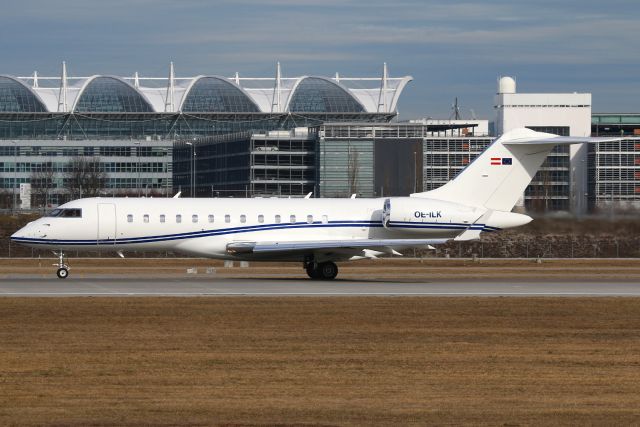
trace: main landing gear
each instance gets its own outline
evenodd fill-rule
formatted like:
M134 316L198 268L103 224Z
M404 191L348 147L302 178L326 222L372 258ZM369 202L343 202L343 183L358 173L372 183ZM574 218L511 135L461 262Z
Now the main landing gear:
M70 267L65 263L64 259L64 255L63 251L61 251L57 254L59 258L58 264L53 264L53 265L58 267L56 274L59 279L66 279L68 276Z
M336 264L332 262L323 262L319 263L311 262L305 262L305 269L308 275L311 279L318 280L333 280L337 276L338 272L338 268Z

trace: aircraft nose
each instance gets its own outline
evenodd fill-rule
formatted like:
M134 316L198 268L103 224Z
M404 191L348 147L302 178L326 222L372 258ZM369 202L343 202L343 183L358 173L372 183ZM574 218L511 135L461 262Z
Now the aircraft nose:
M13 241L20 241L24 239L41 238L46 237L47 231L44 229L48 228L49 224L40 224L36 222L32 222L23 227L11 235L10 239Z
M11 240L14 241L27 237L26 232L27 226L25 226L20 229L12 234L10 237Z

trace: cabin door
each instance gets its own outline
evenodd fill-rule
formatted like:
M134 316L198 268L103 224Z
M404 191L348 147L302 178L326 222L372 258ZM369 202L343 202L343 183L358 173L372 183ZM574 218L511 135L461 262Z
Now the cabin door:
M97 228L98 226L97 234L98 244L115 244L116 234L116 211L115 204L109 203L98 203L98 221Z

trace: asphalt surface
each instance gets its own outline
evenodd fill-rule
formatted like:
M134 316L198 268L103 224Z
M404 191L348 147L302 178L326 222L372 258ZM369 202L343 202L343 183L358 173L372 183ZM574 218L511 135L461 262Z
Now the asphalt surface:
M0 297L29 296L40 297L95 296L167 296L186 297L209 296L414 296L548 296L552 297L599 296L619 296L640 297L640 282L606 282L598 281L588 282L519 280L491 281L396 281L358 281L337 279L330 282L314 281L306 279L247 279L204 277L145 278L141 277L102 277L88 278L72 277L62 280L56 278L22 277L0 279Z

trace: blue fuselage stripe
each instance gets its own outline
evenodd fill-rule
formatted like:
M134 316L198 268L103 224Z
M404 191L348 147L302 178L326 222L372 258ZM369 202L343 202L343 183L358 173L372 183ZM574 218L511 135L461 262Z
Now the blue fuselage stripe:
M357 227L368 228L378 228L383 226L379 221L373 221L352 220L347 221L331 221L327 223L318 222L310 223L299 223L269 224L225 228L164 235L158 235L126 238L120 239L105 239L101 240L91 239L74 240L70 239L52 239L17 237L10 238L15 242L32 244L77 245L121 244L148 243L206 237L243 233L287 229L314 228L332 228L336 227L343 228ZM391 222L390 227L401 229L431 229L456 230L469 228L490 231L496 228L478 224L470 225L451 223L425 223Z

